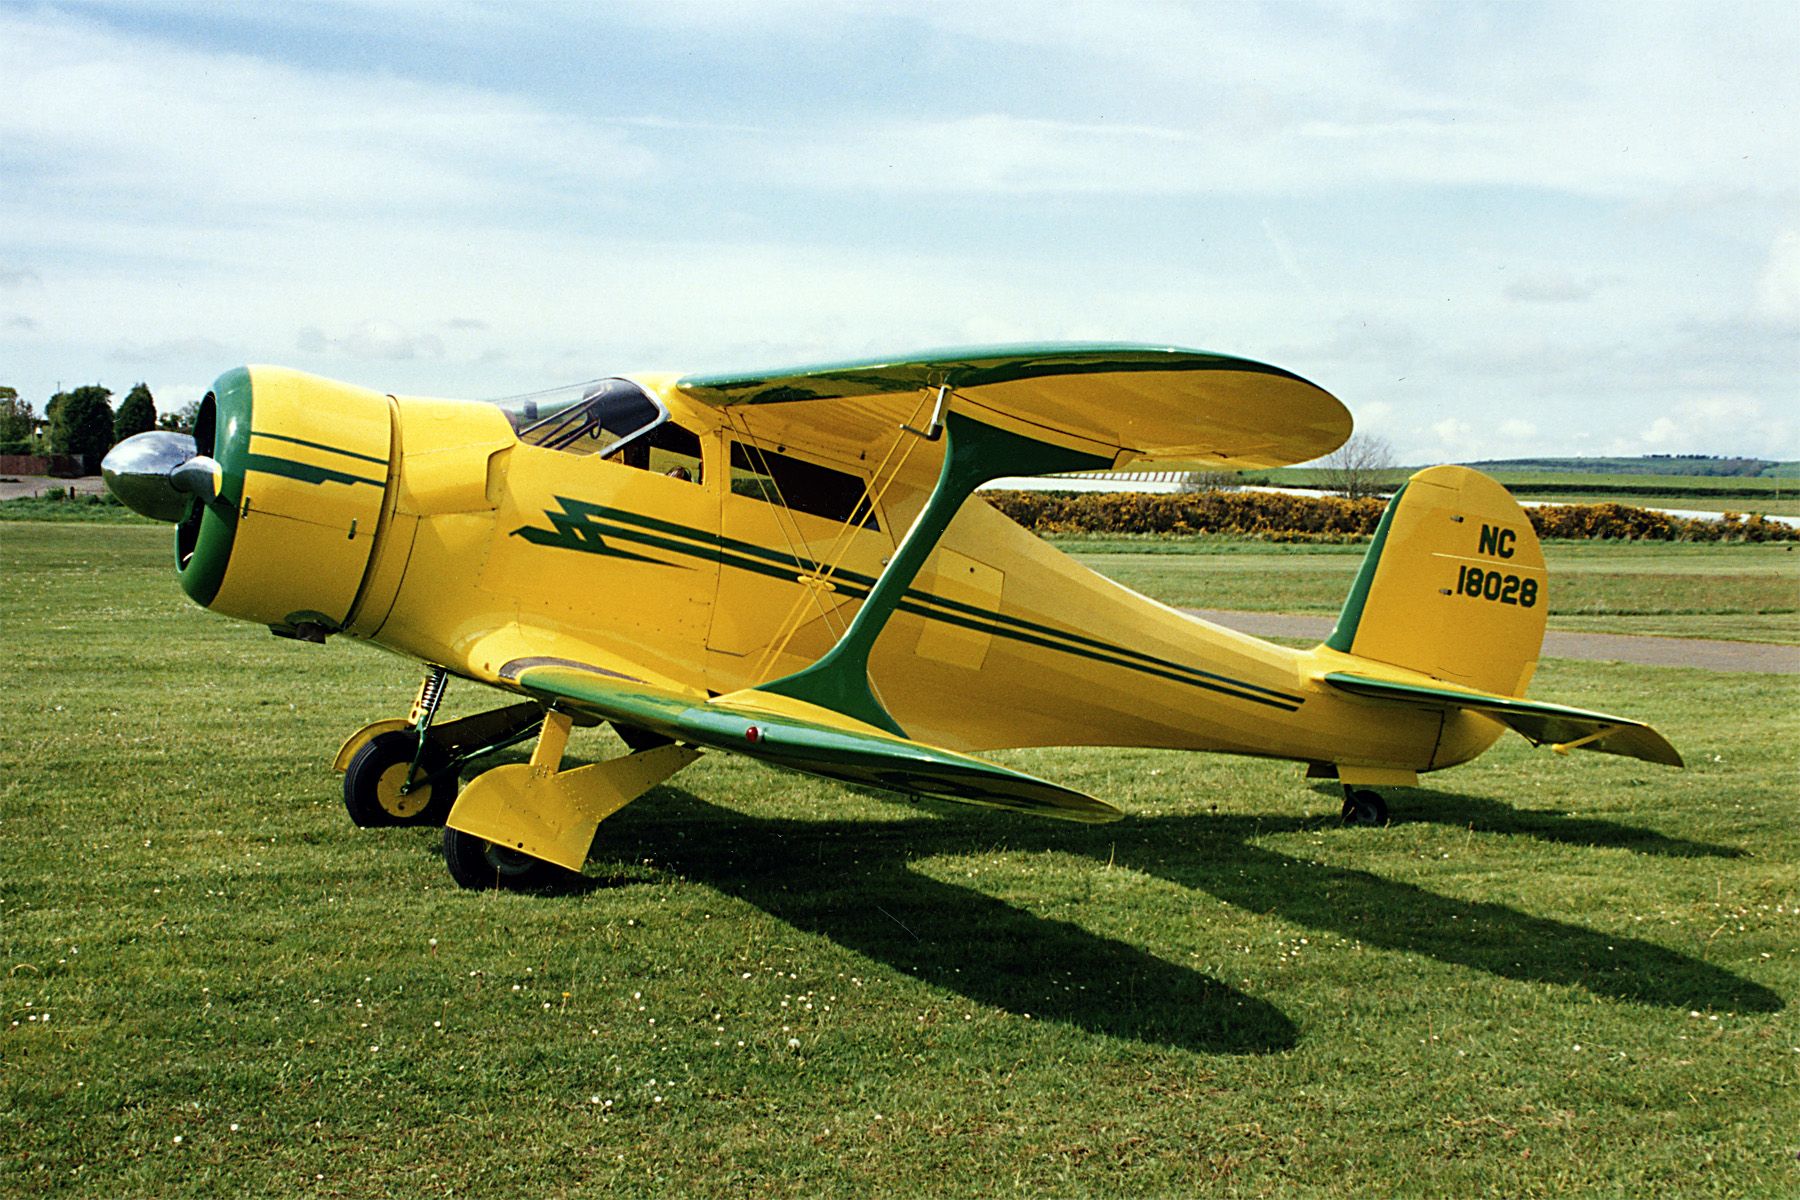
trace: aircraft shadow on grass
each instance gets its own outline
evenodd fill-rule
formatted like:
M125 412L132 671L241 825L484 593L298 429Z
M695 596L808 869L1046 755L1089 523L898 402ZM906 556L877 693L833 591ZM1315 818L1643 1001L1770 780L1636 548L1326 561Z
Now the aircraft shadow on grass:
M1428 821L1482 833L1521 834L1544 841L1586 848L1614 848L1654 856L1738 858L1746 856L1741 848L1687 840L1609 821L1567 815L1555 810L1518 809L1490 798L1430 790L1395 790L1402 821ZM1313 788L1335 804L1340 790L1334 785Z
M1209 1053L1267 1053L1295 1046L1299 1029L1281 1009L1206 974L1065 921L1034 915L976 889L936 880L912 868L912 862L942 855L1054 851L1115 863L1239 906L1383 949L1419 954L1512 980L1579 986L1605 999L1670 1008L1770 1012L1784 1006L1776 992L1711 964L1653 943L1518 911L1497 903L1459 900L1359 870L1321 864L1258 846L1254 839L1322 825L1293 815L1144 817L1105 826L1065 825L954 809L899 822L757 819L666 787L602 827L602 859L644 859L751 904L780 920L986 1006L1151 1044ZM1406 798L1407 817L1587 846L1611 846L1654 855L1732 857L1742 852L1598 821L1524 812L1481 798L1421 792Z

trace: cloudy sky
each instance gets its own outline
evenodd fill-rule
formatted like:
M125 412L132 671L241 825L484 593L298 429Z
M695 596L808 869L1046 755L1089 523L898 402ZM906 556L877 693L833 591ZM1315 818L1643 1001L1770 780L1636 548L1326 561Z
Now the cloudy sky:
M394 391L486 397L634 369L729 370L994 341L1131 340L1199 347L1278 362L1331 389L1409 462L1534 454L1696 452L1800 459L1800 10L1795 4L1190 4L1144 0L867 0L620 0L614 3L0 3L0 379L40 405L59 384L148 382L166 409L199 396L213 377L239 362L277 362Z

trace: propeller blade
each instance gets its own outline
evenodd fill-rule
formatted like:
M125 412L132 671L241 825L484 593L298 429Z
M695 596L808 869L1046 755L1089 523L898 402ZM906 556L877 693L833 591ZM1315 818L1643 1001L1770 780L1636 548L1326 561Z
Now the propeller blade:
M222 478L222 468L217 461L207 456L196 455L169 473L169 482L176 491L197 497L202 504L210 504L219 497Z

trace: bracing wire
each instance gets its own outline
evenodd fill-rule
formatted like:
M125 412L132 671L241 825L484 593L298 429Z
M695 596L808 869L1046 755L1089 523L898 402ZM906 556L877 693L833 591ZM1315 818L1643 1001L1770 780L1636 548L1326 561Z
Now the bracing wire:
M758 664L755 677L764 678L801 628L809 596L817 603L834 636L840 636L847 624L840 628L836 607L827 608L821 595L841 568L863 519L876 512L893 484L905 469L918 440L902 431L898 433L871 474L862 496L820 560L810 561L812 581L794 601ZM933 393L927 389L910 415L908 423L915 422ZM888 465L903 445L904 451L890 472Z

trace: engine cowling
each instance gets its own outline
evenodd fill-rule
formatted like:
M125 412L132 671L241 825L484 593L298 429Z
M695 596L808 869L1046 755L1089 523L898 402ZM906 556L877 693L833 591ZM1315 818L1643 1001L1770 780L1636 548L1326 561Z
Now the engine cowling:
M342 629L349 621L374 551L392 472L394 418L391 399L384 394L279 368L250 366L223 374L200 406L195 432L195 454L217 463L216 498L195 498L176 531L177 570L183 590L195 601L222 614L267 624L279 632L312 638Z

